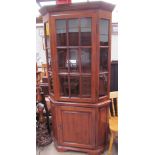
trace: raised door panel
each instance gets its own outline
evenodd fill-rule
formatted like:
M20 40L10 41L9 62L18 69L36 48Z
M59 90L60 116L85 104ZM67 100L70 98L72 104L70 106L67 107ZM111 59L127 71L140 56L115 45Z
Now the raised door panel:
M71 146L76 147L90 148L94 148L95 146L95 130L94 126L95 120L95 112L93 109L89 108L71 107L63 107L63 106L59 108L58 112L59 118L59 122L58 124L60 136L60 141L61 145Z

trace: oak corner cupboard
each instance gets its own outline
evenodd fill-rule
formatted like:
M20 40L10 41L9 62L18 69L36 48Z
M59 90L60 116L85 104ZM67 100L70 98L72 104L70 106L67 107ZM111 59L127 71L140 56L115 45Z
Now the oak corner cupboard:
M110 84L110 73L111 51L111 22L112 10L114 9L114 5L102 1L100 2L88 2L71 4L67 4L51 6L46 6L41 8L40 11L43 17L45 38L45 44L48 72L48 81L53 118L53 137L55 145L58 151L65 151L72 150L84 152L95 155L100 154L104 150L107 139L108 119L108 106L110 102L109 98Z

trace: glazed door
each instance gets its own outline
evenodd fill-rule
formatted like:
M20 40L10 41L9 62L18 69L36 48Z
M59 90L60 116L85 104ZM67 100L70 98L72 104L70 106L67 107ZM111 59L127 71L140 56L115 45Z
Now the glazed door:
M55 65L55 72L57 79L56 83L57 87L57 100L62 101L92 102L94 100L95 92L94 87L95 71L94 67L96 62L95 51L95 29L96 25L94 25L96 17L92 14L83 15L67 15L52 17L52 22L55 28L54 32L55 40L55 44L53 44L54 54L56 62Z
M58 127L59 139L60 145L67 146L77 147L88 148L94 148L95 146L95 133L94 129L95 123L95 110L94 110L90 108L72 107L69 107L62 106L58 107Z

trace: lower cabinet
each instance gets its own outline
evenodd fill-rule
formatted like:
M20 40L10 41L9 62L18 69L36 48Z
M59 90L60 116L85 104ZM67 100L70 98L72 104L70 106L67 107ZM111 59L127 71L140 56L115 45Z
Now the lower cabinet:
M59 135L60 144L66 146L70 146L88 148L94 148L95 146L95 127L94 129L95 123L95 111L91 108L72 107L61 106L57 108L57 115L58 117L57 122L58 120L57 124Z
M99 103L95 105L88 106L78 106L78 104L73 106L68 105L52 104L52 120L53 128L52 126L53 132L54 142L56 147L58 151L66 151L73 150L77 151L86 152L89 154L93 153L93 155L99 155L104 150L107 138L108 132L108 107L109 101L105 102L107 103Z

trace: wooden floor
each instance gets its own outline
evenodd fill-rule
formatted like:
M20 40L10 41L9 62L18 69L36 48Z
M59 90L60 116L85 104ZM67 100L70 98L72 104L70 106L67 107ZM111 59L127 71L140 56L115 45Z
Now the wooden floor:
M57 150L55 148L53 143L45 147L40 147L38 148L37 146L36 155L86 155L86 153L76 152L74 152L70 151L66 152L61 153L63 152L57 152ZM112 155L118 155L118 144L115 142L112 149ZM105 150L105 152L101 155L107 155L107 150Z

